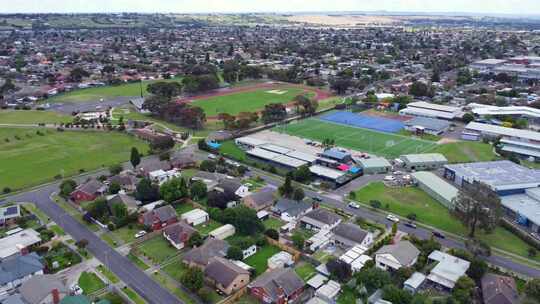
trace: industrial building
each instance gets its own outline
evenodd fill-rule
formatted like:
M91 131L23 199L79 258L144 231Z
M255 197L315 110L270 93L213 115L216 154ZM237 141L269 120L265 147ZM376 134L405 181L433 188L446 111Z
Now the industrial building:
M452 120L457 119L462 117L464 113L460 107L456 107L436 104L420 101L414 102L408 104L406 108L399 111L399 115L405 115L421 117L434 118L438 118L448 120Z
M501 198L501 203L506 216L521 226L534 233L540 233L540 188L529 188L531 189L526 189L524 194L519 194L503 196Z
M444 155L437 153L425 153L423 154L411 154L403 155L399 158L403 163L404 168L408 170L434 170L440 168L449 162Z
M364 174L381 174L389 172L392 170L392 166L390 162L384 158L374 157L368 159L360 158L354 160L358 163L362 170Z
M423 190L434 199L436 200L449 209L454 209L453 199L457 197L458 193L458 189L444 180L438 176L430 172L424 171L416 172L411 174L414 180L417 184L419 188Z
M485 138L493 139L500 138L500 142L502 145L502 151L514 153L523 157L529 157L535 160L540 158L540 133L534 131L517 129L498 126L474 122L472 122L467 125L462 133L462 138L466 140L478 140Z
M417 117L412 119L405 122L405 129L409 131L419 135L423 134L440 135L447 131L451 125L448 121L439 119L423 117Z
M457 164L448 165L444 166L444 177L460 187L465 187L473 184L477 182L485 184L489 186L501 196L516 194L523 194L527 189L540 187L540 170L536 170L527 168L507 160L500 161L482 162L473 163Z

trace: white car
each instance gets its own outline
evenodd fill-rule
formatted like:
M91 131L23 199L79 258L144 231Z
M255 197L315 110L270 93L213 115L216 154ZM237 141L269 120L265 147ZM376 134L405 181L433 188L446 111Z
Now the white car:
M398 223L399 222L399 218L394 215L390 214L388 214L386 218L386 219L395 223Z
M135 234L135 238L139 238L145 235L146 235L146 231L140 231Z
M83 290L78 284L75 283L70 286L70 288L71 292L75 295L82 295L84 291Z
M216 155L212 154L208 154L208 159L209 159L213 160L217 158Z
M359 209L360 207L359 205L353 202L350 202L348 205L348 207L355 209Z
M396 171L392 173L395 175L403 175L403 172L401 171Z
M386 181L394 181L397 179L393 176L389 175L390 176L385 176L384 179Z

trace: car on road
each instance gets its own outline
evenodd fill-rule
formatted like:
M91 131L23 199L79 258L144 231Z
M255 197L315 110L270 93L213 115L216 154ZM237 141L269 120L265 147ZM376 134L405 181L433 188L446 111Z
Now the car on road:
M386 217L386 219L395 223L398 223L399 222L399 218L396 216L392 214L388 214Z
M433 230L432 235L438 238L440 238L444 239L445 237L445 236L442 232L438 231L434 231Z
M359 209L360 207L359 205L353 202L351 202L348 204L348 208L349 207L353 209Z
M404 225L410 228L416 229L417 227L417 226L414 222L410 221L409 221L404 224Z
M394 171L393 174L396 175L403 175L403 172L401 171Z
M142 230L140 231L135 234L135 238L139 238L144 236L145 234L146 236L146 231Z
M322 198L318 197L312 197L313 200L318 202L322 202Z
M397 179L393 176L389 175L387 176L385 176L384 179L386 181L394 181Z
M82 295L84 291L83 290L78 284L75 283L70 286L70 288L71 292L75 295Z
M214 160L218 157L216 155L212 154L208 154L208 159Z

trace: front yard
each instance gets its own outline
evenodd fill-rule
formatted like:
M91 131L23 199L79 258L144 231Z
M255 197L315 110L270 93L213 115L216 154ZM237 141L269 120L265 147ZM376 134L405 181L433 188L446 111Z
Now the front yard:
M172 257L178 253L176 249L170 245L168 241L161 236L157 236L144 242L137 248L141 254L150 259L154 264L159 264Z
M82 288L84 293L88 295L100 290L106 287L106 285L95 273L91 272L83 272L79 278L78 283L78 285Z

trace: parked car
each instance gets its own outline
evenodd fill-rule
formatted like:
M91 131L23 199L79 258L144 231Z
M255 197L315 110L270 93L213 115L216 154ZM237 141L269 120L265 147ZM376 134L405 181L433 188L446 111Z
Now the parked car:
M397 179L393 176L389 175L390 176L385 176L384 179L386 181L394 181Z
M404 225L411 228L416 229L417 227L417 226L414 222L410 221L409 221L404 224Z
M353 202L351 202L348 204L348 208L349 207L353 209L359 209L360 207L359 205Z
M401 171L394 171L393 174L396 175L403 175L403 172Z
M216 155L212 154L208 154L208 159L214 160L218 157Z
M146 231L142 230L140 231L135 234L135 238L139 238L144 236L145 234L146 236Z
M397 216L390 214L388 214L386 218L386 219L395 223L398 223L399 222L399 218Z
M75 295L82 295L84 291L83 290L78 284L75 283L70 286L70 288L71 292Z
M322 199L319 197L312 197L313 200L318 202L322 202Z
M441 232L437 231L433 231L432 234L434 236L438 238L440 238L444 239L445 237L445 235Z

